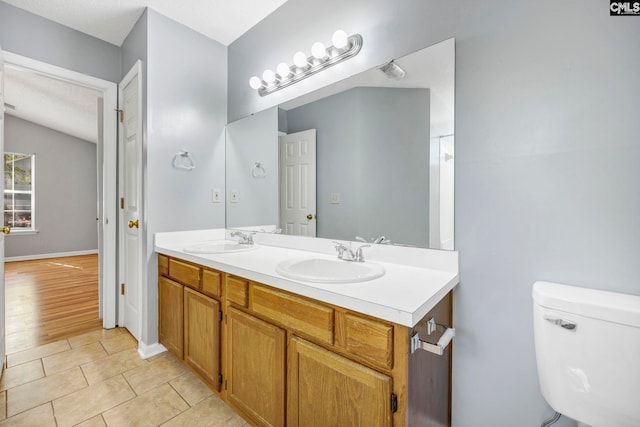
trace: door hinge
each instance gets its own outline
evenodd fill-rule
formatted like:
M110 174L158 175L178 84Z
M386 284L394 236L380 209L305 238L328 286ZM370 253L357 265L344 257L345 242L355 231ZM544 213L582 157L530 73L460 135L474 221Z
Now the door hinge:
M222 321L223 319L223 313L220 309L219 314L219 321Z
M125 284L123 283L121 283L120 287L120 291L121 295L124 295L125 293Z
M397 394L394 392L392 392L391 395L391 409L392 413L393 413L397 412L398 408L398 401Z
M115 109L119 114L119 119L120 123L123 123L124 121L124 110L120 109Z
M222 374L218 374L218 382L221 386L223 383L223 376Z
M120 200L120 208L123 209L124 209L124 197L121 197Z

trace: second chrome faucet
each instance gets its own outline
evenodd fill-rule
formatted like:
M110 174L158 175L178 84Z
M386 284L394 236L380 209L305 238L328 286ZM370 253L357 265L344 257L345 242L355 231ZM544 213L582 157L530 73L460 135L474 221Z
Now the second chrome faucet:
M336 253L338 254L338 258L347 261L364 262L364 257L362 249L366 247L370 247L369 244L362 245L355 249L355 253L351 248L351 242L348 247L343 243L334 241Z

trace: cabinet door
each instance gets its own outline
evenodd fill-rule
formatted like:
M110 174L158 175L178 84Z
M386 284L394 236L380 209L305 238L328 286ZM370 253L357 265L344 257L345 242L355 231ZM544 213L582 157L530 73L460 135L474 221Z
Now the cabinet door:
M218 376L220 371L220 305L218 301L185 287L184 292L184 361L197 372L212 386L219 388Z
M288 370L287 425L291 427L330 426L392 426L391 402L392 382L390 377L331 352L325 349L294 336L289 342L288 359Z
M165 277L160 277L158 283L159 287L158 291L159 297L159 342L164 345L167 349L177 357L183 359L183 290L184 286Z
M243 411L252 417L258 425L267 426L284 426L285 396L285 369L286 335L284 330L231 307L228 312L228 343L228 380L227 391L229 401Z

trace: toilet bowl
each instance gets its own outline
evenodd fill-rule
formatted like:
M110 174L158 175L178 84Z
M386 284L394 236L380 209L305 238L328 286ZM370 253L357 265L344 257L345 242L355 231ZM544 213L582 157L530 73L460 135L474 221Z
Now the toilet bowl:
M550 406L558 412L579 422L580 426L607 427L640 427L640 296L621 294L547 282L536 282L533 287L533 315L536 361L541 392Z

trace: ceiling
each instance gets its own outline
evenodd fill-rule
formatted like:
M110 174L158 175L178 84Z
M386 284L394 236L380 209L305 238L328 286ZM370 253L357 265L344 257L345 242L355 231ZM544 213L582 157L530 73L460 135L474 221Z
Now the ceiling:
M284 0L114 0L3 0L4 2L121 47L126 37L144 11L148 7L224 45L228 45L287 1Z
M224 45L228 45L261 20L283 4L286 0L95 0L1 0L12 5L116 45L120 46L143 12L148 7ZM26 70L7 66L5 77L5 93L6 113L94 143L97 141L97 100L102 94L93 90Z
M5 65L5 100L6 108L5 113L58 131L93 143L97 143L97 106L98 98L102 96L100 92L61 80L48 77L28 70L24 70L13 66Z

